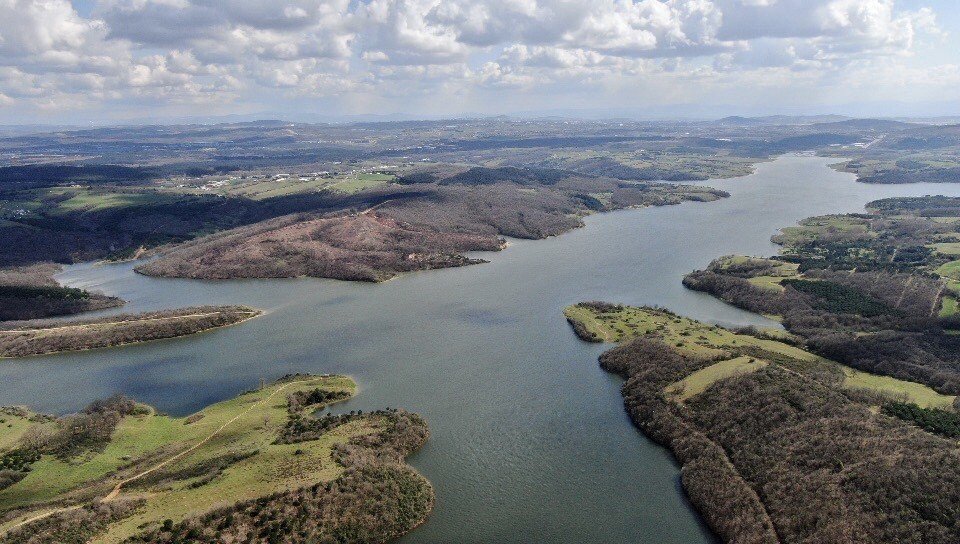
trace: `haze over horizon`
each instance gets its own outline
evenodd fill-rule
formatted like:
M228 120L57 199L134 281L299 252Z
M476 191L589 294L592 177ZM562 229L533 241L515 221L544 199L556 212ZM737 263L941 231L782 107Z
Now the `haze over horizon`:
M856 116L923 117L960 115L959 12L946 0L591 0L586 2L477 0L292 0L275 5L245 0L0 0L0 124L89 124L226 116L319 120L347 119L351 116L444 117L467 115L579 115L587 117L714 118L730 115L837 114Z

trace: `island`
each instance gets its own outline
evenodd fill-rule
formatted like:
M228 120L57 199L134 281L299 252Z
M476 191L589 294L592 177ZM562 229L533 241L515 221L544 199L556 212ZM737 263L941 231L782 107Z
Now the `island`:
M58 417L36 414L23 407L0 408L0 424L6 428L0 440L0 544L29 543L33 544L94 541L104 543L243 542L385 542L413 530L427 518L435 500L431 484L403 461L429 438L427 425L420 416L397 409L313 415L355 395L357 386L348 376L296 374L246 392L185 417L171 417L122 396L93 402L78 414Z
M795 336L782 331L749 329L735 331L689 319L665 310L596 302L567 307L565 314L577 334L586 341L620 342L600 357L601 367L626 379L622 389L625 407L634 423L648 436L670 449L680 464L682 484L693 505L724 542L779 543L822 542L902 542L951 543L960 540L960 499L954 491L960 482L960 417L954 409L956 398L919 383L865 373L801 349Z
M103 348L185 336L241 323L263 314L260 310L243 306L201 306L135 314L127 314L65 321L41 320L0 323L0 357L19 357Z

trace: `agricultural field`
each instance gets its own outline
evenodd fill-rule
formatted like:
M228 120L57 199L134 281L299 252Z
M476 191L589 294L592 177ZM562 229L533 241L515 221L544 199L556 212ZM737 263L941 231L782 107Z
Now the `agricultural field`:
M397 176L390 174L366 173L357 173L359 174L349 175L344 179L335 182L329 185L329 188L334 191L347 194L352 194L364 190L382 186L392 182Z
M118 543L149 530L170 531L172 525L227 505L333 482L344 476L352 448L389 451L392 447L404 456L410 451L384 437L398 433L410 434L410 444L419 445L427 434L420 419L402 412L390 411L314 418L310 413L355 395L356 385L349 377L294 375L181 418L162 415L149 407L125 401L125 409L111 421L113 428L64 452L64 446L38 446L19 440L12 449L9 443L0 453L6 456L34 447L41 453L21 479L0 489L0 536L0 542L13 542L17 535L31 534L31 526L43 528L46 518L61 517L63 524L70 524L74 511L93 504L129 506L120 519L98 520L97 542ZM428 482L418 476L422 497L433 504ZM87 419L97 418L110 403L103 403L98 410L85 410ZM58 420L57 428L76 422L78 418ZM356 498L376 502L376 496ZM54 433L47 443L57 444ZM30 542L56 542L47 538ZM316 429L304 435L302 428ZM409 507L424 508L425 503Z
M0 199L0 217L8 216L14 219L28 218L37 216L41 213L56 216L78 213L92 213L124 208L130 208L173 203L181 198L175 194L168 194L152 188L120 188L75 186L25 190L5 193Z

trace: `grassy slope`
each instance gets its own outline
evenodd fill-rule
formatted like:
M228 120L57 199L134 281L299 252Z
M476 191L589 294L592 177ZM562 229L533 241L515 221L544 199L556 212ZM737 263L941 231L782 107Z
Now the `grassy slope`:
M777 261L770 259L737 255L730 255L715 260L713 264L717 267L718 271L724 271L735 266L754 265L764 265L773 267L768 274L749 277L747 281L759 287L782 292L784 288L781 282L785 279L799 277L799 264Z
M383 185L395 179L395 176L386 174L362 173L353 178L349 178L341 181L337 181L328 187L335 191L348 194L359 192L359 191Z
M634 336L653 334L660 335L667 344L681 346L686 350L697 354L711 356L722 356L731 348L740 348L752 346L803 360L816 361L817 357L805 351L778 341L763 339L748 335L735 333L724 328L699 322L664 310L623 306L619 311L605 313L597 312L580 304L565 309L565 316L570 320L578 321L590 330L594 331L608 342L619 342Z
M938 243L931 244L927 246L944 255L956 257L956 256L960 256L960 243L956 242L940 242Z
M0 451L5 450L15 445L23 435L31 426L38 425L44 427L48 427L52 425L51 423L42 424L31 420L29 411L21 414L19 408L14 407L12 408L0 408Z
M215 437L187 455L162 468L164 474L173 474L229 454L258 453L231 465L209 483L191 489L192 478L142 487L135 482L128 484L121 493L119 500L129 497L146 497L147 503L135 515L112 525L108 534L98 541L117 542L138 531L138 525L170 519L177 520L209 510L215 506L335 479L343 469L330 458L331 446L362 434L375 432L379 422L372 416L335 428L318 440L286 445L272 444L287 418L286 395L295 391L317 388L355 393L356 386L351 379L341 376L296 378L296 382L278 383L211 406L187 418L173 418L158 414L126 417L117 428L110 443L104 450L76 460L64 461L47 456L33 466L33 471L23 480L0 492L0 513L28 505L43 510L43 503L53 499L74 497L81 502L106 495L117 482L201 441L225 423L239 417ZM13 524L0 525L0 533ZM17 520L30 516L20 515Z
M840 215L830 215L807 218L799 222L799 226L793 226L782 228L779 235L775 236L775 242L788 247L820 237L827 233L847 233L868 234L869 220L855 217Z
M670 396L682 402L687 400L705 391L712 385L718 381L758 370L766 366L768 362L747 356L741 356L732 359L721 361L700 370L694 372L683 379L673 383L664 390Z
M943 277L955 280L960 280L960 260L956 260L947 263L939 267L936 271L937 274Z
M944 296L941 302L942 304L939 314L940 317L948 317L953 315L957 313L958 309L958 301L956 298L949 296Z
M881 393L896 398L904 398L908 401L925 408L939 408L951 411L955 397L941 394L924 385L894 378L867 373L844 367L845 378L843 383L844 387L852 389L864 389Z
M565 315L569 320L578 322L588 330L597 334L607 342L621 342L634 337L652 334L661 337L667 345L674 346L680 351L724 359L730 355L732 350L754 347L806 361L833 364L846 375L842 385L852 389L868 389L896 399L901 398L925 407L951 408L955 397L941 394L924 385L913 382L856 371L848 367L821 358L806 351L778 341L758 338L750 335L736 333L720 327L706 324L658 309L621 306L619 310L610 312L599 312L582 304L565 308ZM703 391L713 382L737 374L728 372L732 365L743 370L743 362L733 363L727 361L727 365L703 369L704 375L686 377L692 380L688 385Z

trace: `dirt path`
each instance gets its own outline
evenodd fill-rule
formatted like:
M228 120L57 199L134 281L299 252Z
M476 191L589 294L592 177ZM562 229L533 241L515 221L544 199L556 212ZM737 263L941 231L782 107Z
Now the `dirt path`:
M139 473L123 480L115 485L111 492L99 501L104 503L112 501L117 498L125 485L144 477L188 455L214 438L239 419L270 400L289 386L310 381L311 380L300 380L283 384L268 396L253 404L223 424L211 433L189 448L166 459ZM13 525L1 534L7 533L19 527L48 517L60 513L68 512L82 508L84 503L56 509L28 518Z
M108 495L100 501L105 503L114 500L120 493L123 486L128 484L152 473L171 463L176 461L186 456L214 438L230 425L256 408L267 402L287 387L294 384L306 382L302 380L284 384L275 391L260 401L252 405L242 412L223 424L212 433L201 440L186 450L174 455L142 472L126 479L118 483Z
M936 318L938 306L942 298L947 287L947 283L944 279L941 283L940 289L937 294L933 299L929 315Z
M367 215L371 212L375 210L379 207L384 205L394 200L395 199L388 199L368 208L360 213L359 215Z
M76 505L68 507L55 509L26 519L13 525L7 530L0 533L2 535L19 527L39 520L44 519L57 513L72 511L82 508L84 505Z

